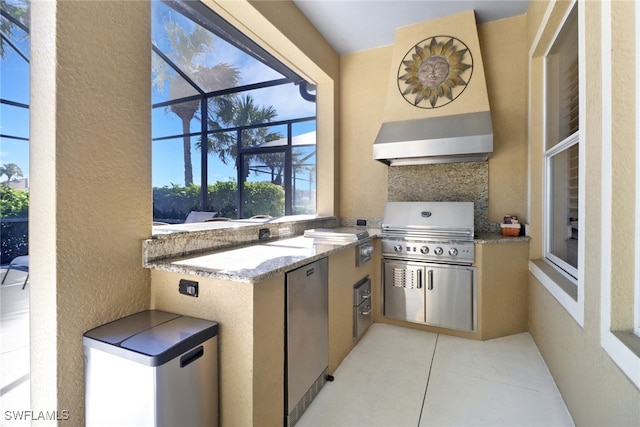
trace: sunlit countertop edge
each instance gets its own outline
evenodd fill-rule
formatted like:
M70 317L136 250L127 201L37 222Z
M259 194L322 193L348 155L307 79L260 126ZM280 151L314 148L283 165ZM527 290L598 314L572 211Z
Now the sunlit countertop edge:
M258 283L282 273L286 272L341 251L357 244L359 242L333 242L329 243L300 235L272 240L253 242L181 256L174 256L145 262L145 267L158 270L205 277L234 282L253 283ZM527 236L507 237L497 233L480 233L474 236L474 243L479 244L529 242L531 238ZM381 230L377 228L365 228L372 238L379 237Z
M529 242L532 239L528 236L504 236L499 233L480 233L474 236L474 243L479 244L507 243Z
M283 239L301 235L305 229L320 227L335 227L340 223L336 217L299 215L279 218L266 219L261 222L242 222L242 220L174 225L153 226L154 235L142 242L143 260L143 266L149 267L151 263L204 253L222 249L232 249L245 245L266 243L275 239ZM165 231L160 234L156 234L160 228Z
M282 273L286 272L341 251L357 244L359 242L338 243L316 243L316 239L300 236L276 240L263 243L257 243L238 247L222 249L204 253L169 259L148 262L146 266L153 269L235 282L252 283L258 283ZM378 235L379 230L373 229L368 229L373 238Z
M298 224L325 220L336 219L335 217L320 216L312 215L288 215L290 216L264 218L242 219L233 219L222 221L210 221L176 224L154 225L152 229L152 239L169 239L187 235L191 237L198 235L210 235L213 233L236 232L246 229L257 229L275 225L279 227L285 227Z

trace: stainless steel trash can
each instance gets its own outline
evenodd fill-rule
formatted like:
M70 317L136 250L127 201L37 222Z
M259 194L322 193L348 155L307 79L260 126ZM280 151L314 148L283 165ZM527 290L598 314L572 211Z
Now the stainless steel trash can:
M156 310L147 310L109 323L86 332L83 336L85 375L85 421L87 426L218 426L218 365L217 344L218 323Z

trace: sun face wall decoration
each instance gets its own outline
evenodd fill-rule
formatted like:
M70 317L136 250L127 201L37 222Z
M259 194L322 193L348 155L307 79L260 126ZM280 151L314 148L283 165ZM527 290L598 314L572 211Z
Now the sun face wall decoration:
M402 60L399 66L397 82L399 91L405 100L415 107L428 109L441 107L455 100L466 88L471 78L473 70L473 58L467 46L457 38L449 36L434 36L421 41L410 49Z

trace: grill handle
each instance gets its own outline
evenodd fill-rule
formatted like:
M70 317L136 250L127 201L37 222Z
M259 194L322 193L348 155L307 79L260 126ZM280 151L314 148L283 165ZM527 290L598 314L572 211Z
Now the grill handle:
M421 289L422 287L422 270L420 269L418 270L417 271L417 289Z
M433 290L433 270L429 270L428 273L428 290Z

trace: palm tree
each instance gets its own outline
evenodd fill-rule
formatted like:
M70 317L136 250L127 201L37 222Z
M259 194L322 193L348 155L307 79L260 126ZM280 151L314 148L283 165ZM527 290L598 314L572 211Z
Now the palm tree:
M8 163L10 164L5 164L1 167L0 168L0 176L5 175L7 176L7 181L11 181L13 177L23 177L23 173L20 167L13 163Z
M240 77L240 71L227 63L219 63L213 66L206 63L208 53L212 52L214 39L211 33L196 24L188 34L183 26L173 21L169 15L164 27L172 52L166 56L199 87L200 92L210 92L236 86ZM193 171L191 159L191 152L190 123L200 108L200 100L192 100L185 102L171 105L166 110L177 115L182 122L184 163L185 167L185 187L193 183ZM170 69L170 66L163 61L155 61L154 66L154 74L153 83L161 92L167 83L169 87L169 96L171 100L178 100L192 95L197 91L191 84Z
M257 106L251 94L238 98L234 98L218 104L211 112L209 116L209 129L215 130L269 123L278 116L277 112L273 106ZM209 134L208 143L208 152L217 153L221 161L225 164L232 160L236 162L237 168L238 157L236 136L225 132ZM243 147L255 147L283 138L279 132L270 132L269 127L266 126L242 130L241 139ZM278 180L277 175L281 178L283 161L276 159L278 154L260 154L259 158L271 167L273 176L272 182L276 183ZM245 181L249 174L249 161L245 158L244 165ZM280 168L279 173L273 173L275 168Z
M31 25L29 19L30 17L29 11L30 1L16 1L10 4L5 0L0 0L0 10L7 13L27 28ZM4 37L0 37L0 58L4 58L6 54L5 49L5 37L10 41L14 28L15 24L8 19L3 18L0 22L0 31ZM22 37L28 37L27 33Z

